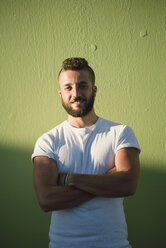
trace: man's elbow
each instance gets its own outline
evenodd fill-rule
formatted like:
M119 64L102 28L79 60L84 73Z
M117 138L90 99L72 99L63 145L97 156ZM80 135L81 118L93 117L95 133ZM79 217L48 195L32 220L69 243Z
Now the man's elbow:
M47 213L47 212L51 211L50 206L49 207L48 203L44 197L39 197L38 200L39 205L43 212Z
M126 192L126 196L132 196L136 193L137 187L137 182L135 181L131 181L127 186Z
M53 210L51 204L51 203L48 196L46 192L38 192L37 197L38 203L43 212L47 213L48 212L52 211Z
M49 197L43 196L45 197L41 197L39 198L38 196L38 201L39 205L43 212L47 213L48 212L60 210L65 208L64 207L62 208L61 204L57 201L52 202L52 199L51 201L47 198Z
M42 210L42 211L46 213L51 211L49 207L45 205L41 205L40 203L40 206Z

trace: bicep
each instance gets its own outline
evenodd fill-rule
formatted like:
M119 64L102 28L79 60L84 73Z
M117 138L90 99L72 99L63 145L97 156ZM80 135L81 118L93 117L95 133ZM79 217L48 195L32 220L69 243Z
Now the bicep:
M116 171L125 171L130 173L135 179L138 178L139 174L140 165L139 164L139 151L135 148L123 148L119 150L118 150L115 156L115 165Z
M44 156L38 156L34 158L34 184L36 192L38 193L43 190L47 187L51 185L57 185L58 171L56 163L56 161L48 157Z

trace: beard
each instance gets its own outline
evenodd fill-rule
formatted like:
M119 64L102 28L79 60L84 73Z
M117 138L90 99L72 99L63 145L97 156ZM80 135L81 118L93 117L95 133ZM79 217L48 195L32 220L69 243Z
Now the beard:
M85 98L80 96L80 97L75 98L74 101L83 101L82 107L81 105L80 107L79 105L78 110L74 110L71 105L72 104L67 104L63 101L63 97L62 100L62 105L69 115L73 116L74 117L81 117L85 116L92 110L94 103L95 98L94 91L93 91L91 95L88 99Z

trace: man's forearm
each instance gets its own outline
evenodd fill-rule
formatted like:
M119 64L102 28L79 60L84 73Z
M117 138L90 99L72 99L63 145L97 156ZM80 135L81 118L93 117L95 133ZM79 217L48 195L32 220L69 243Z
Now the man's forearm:
M70 174L68 180L68 185L70 186L74 186L75 188L83 190L88 192L97 196L106 197L123 197L131 195L135 193L135 191L136 187L131 175L130 172L113 172L115 173L100 175L90 175L74 174Z
M60 210L74 207L95 197L91 194L82 190L72 187L68 186L64 186L64 178L65 174L58 174L58 170L57 168L56 161L47 157L39 156L34 158L34 184L37 197L39 203L42 210L46 212L51 211Z
M123 197L135 194L139 176L139 153L137 149L133 148L124 148L117 151L115 158L115 167L109 170L106 174L102 175L91 175L73 174L69 175L68 181L68 185L73 186L77 188L88 192L97 196L106 197Z
M75 207L93 198L95 196L91 194L82 190L69 186L50 186L48 190L49 191L45 190L45 194L43 194L42 204L40 204L42 208L45 212L59 210L61 210Z

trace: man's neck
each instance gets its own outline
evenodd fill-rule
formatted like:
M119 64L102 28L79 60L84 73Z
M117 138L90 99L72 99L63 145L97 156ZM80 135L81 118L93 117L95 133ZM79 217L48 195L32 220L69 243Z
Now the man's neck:
M92 111L89 112L88 115L81 117L74 117L70 115L68 115L68 119L67 120L70 125L77 128L83 128L91 126L96 123L97 119L98 121L98 117L95 113L93 109Z

